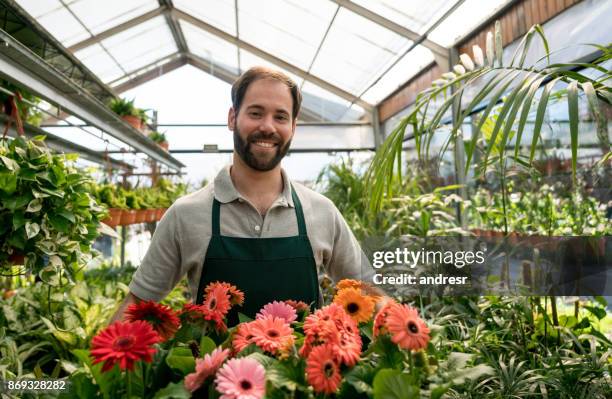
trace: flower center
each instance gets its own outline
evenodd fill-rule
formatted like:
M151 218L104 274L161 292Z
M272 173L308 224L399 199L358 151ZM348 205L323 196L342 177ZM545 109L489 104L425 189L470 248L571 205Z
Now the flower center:
M252 385L250 381L246 380L242 380L240 383L241 390L242 389L246 391L251 389L252 387Z
M324 372L327 378L331 378L331 377L334 373L334 367L332 363L331 362L327 362L324 367Z
M272 338L275 338L279 336L280 334L275 330L268 330L267 333L268 336Z
M418 333L419 330L417 325L413 321L409 321L407 324L407 327L410 332L414 334Z
M214 309L216 306L216 298L212 298L210 302L210 309Z
M113 349L119 351L124 351L130 348L131 348L134 343L135 339L133 336L121 336L116 339L113 343Z
M354 314L354 313L358 312L360 306L355 303L349 303L347 306L347 310L350 314Z

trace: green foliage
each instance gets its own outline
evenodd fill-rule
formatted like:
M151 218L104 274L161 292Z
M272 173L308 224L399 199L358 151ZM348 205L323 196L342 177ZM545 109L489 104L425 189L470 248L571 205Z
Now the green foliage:
M136 116L140 117L140 110L134 106L134 99L130 100L124 99L119 97L112 100L109 104L110 109L119 116Z
M167 139L165 133L161 133L157 131L152 131L148 136L150 139L157 143L160 143L167 142Z
M44 277L63 271L69 279L73 279L77 270L88 262L92 255L91 245L98 234L99 221L104 215L104 210L96 202L89 192L90 178L70 165L69 161L77 158L71 155L56 155L46 148L41 138L29 141L21 138L10 141L4 140L0 142L0 198L0 266L6 271L9 254L22 254L26 256L25 270Z

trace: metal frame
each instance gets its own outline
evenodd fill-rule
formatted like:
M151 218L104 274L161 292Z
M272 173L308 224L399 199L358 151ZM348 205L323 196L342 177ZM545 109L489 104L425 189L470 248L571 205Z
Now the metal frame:
M131 165L105 156L99 152L67 140L32 125L23 124L25 137L32 138L36 136L43 135L47 137L45 142L48 147L58 152L71 153L79 153L82 158L98 164L105 165L109 164L113 169L131 171L135 168ZM11 127L7 133L12 137L18 137L18 134L14 127ZM5 123L11 118L0 113L0 125Z
M186 41L182 30L173 12L167 12L163 14L170 29L179 52L179 53L184 54L189 52L188 46ZM172 0L158 0L160 6L170 11L174 9L174 6Z
M0 76L12 81L19 83L49 102L57 105L123 142L145 153L150 157L174 169L183 168L183 164L168 154L155 143L127 124L115 114L103 103L70 79L55 69L5 32L0 29L0 40L3 44L0 48Z
M313 149L290 149L287 155L302 153L337 153L341 152L344 153L368 151L374 151L377 149L374 147L362 147L360 148L352 148L348 149L344 148ZM173 154L226 154L233 153L233 149L204 150L200 148L201 149L184 149L170 150L169 152ZM112 150L114 151L108 151L109 154L120 153L119 151Z

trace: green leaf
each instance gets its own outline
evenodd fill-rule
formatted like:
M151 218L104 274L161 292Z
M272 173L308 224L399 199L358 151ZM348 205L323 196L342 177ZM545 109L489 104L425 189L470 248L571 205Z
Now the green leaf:
M16 231L27 223L23 212L19 211L20 212L15 212L13 215L12 221L13 231Z
M40 226L36 223L26 222L25 226L27 238L30 239L34 237L38 234L40 230Z
M0 159L4 164L9 171L15 172L19 170L20 168L19 164L14 160L5 156L0 155Z
M206 354L212 353L214 349L216 349L217 346L214 340L207 336L203 335L200 342L200 357L204 357L205 353Z
M8 209L13 212L19 209L26 207L26 206L30 201L32 199L30 195L25 194L23 195L9 198L4 201L4 206Z
M401 371L390 369L382 369L375 376L373 384L373 395L374 399L419 399L419 387L415 385L413 379L409 374L400 372Z
M186 375L195 371L195 360L191 351L189 348L179 347L173 347L166 358L166 362L169 367L180 372L184 375Z
M546 85L541 95L540 100L537 111L533 132L529 162L532 163L534 158L537 146L537 142L540 135L542 125L550 93L559 78L554 79Z
M0 190L4 191L7 194L11 195L16 191L17 185L17 178L15 174L3 170L0 174Z
M578 124L579 120L578 109L578 83L573 79L568 86L568 99L569 121L571 141L572 163L572 180L574 184L576 188L576 168L578 144Z
M26 212L30 212L33 213L38 212L41 210L42 206L42 200L38 198L36 198L29 202L29 203L26 209Z
M430 398L431 399L439 399L449 390L451 386L450 384L446 384L446 385L435 386L435 387L431 389Z
M48 218L50 223L52 227L59 231L63 233L69 233L71 224L67 219L61 216L57 215L48 215Z
M535 94L545 78L542 77L532 82L527 94L523 102L522 107L521 114L519 118L519 123L517 129L515 145L515 157L518 157L520 147L522 139L522 136L533 100Z
M239 323L244 323L253 321L253 319L247 316L242 313L238 312L238 315Z
M187 391L184 385L183 381L175 383L171 383L164 388L158 391L154 397L154 399L190 399L193 395L188 391Z
M600 320L601 320L606 317L607 314L606 309L598 307L587 306L583 306L583 308L587 310L594 315Z
M104 397L109 397L111 390L120 383L119 380L121 376L118 367L116 366L112 369L106 372L101 371L103 363L100 363L93 365L89 350L83 349L75 349L71 351L90 371Z

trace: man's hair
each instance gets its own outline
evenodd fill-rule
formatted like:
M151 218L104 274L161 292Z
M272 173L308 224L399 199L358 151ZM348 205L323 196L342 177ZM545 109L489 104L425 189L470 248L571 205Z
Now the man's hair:
M297 119L302 100L302 96L298 86L290 77L281 72L265 67L257 66L251 68L242 74L233 84L231 90L232 105L237 115L238 113L247 90L250 84L261 79L272 79L280 82L286 85L289 89L293 100L292 113L292 118L293 120Z

